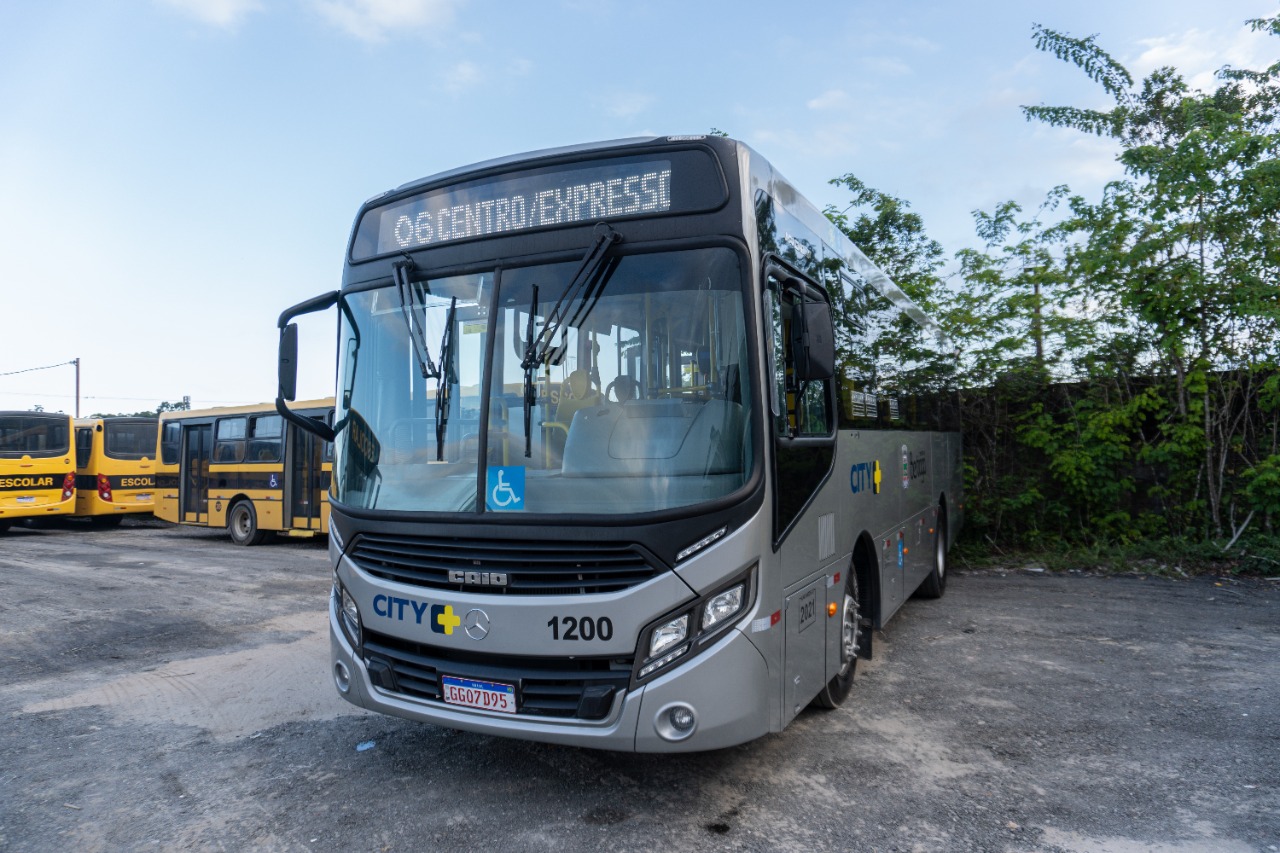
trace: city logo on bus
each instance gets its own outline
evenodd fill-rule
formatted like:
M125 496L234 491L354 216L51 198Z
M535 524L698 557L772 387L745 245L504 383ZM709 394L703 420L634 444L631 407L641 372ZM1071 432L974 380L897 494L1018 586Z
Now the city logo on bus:
M851 466L850 477L851 492L855 494L869 490L875 494L880 494L882 475L880 464L878 460L870 462L857 463Z
M462 618L455 613L452 605L423 602L391 595L380 594L373 597L373 611L376 616L395 621L413 623L421 626L425 619L433 632L452 636L455 629L462 625Z

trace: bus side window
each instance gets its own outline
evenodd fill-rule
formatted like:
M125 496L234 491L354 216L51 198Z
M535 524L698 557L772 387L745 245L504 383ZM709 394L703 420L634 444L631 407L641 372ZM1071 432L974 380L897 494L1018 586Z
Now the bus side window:
M76 428L76 467L82 468L88 465L90 459L92 448L93 432L92 428Z
M166 422L163 426L161 434L161 460L164 465L178 465L181 439L181 424L177 422Z
M766 309L770 327L770 337L773 372L771 402L775 423L775 434L784 437L790 435L811 437L832 435L833 419L830 404L833 379L800 382L795 379L793 356L791 350L791 326L800 296L783 289L783 284L771 275L766 296Z
M277 462L281 460L281 453L283 429L283 421L279 415L263 415L250 418L248 448L246 462Z
M246 417L226 418L217 420L215 445L213 463L233 463L245 461Z

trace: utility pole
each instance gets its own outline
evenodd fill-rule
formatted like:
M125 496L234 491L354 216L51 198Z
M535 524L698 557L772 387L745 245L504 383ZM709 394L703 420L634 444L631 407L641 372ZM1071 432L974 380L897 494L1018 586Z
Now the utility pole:
M76 419L80 417L80 360L78 357L72 360L75 367L75 374L76 394L75 415Z

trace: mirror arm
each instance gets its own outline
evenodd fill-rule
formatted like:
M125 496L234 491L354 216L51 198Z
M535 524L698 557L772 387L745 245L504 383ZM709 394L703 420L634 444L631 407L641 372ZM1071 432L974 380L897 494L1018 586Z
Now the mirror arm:
M277 364L280 378L276 400L276 411L287 421L327 442L332 442L335 436L334 430L326 424L298 414L288 408L285 398L292 399L296 393L297 355L297 326L290 323L294 318L301 315L329 309L339 301L339 291L331 291L288 308L279 316L278 325L280 332L280 350Z

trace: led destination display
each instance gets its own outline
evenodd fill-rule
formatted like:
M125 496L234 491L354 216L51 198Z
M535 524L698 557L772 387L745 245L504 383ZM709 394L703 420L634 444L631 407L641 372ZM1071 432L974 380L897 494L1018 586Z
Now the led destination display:
M364 212L350 249L354 261L458 241L615 218L669 214L714 209L726 199L723 179L712 158L702 151L676 150L658 155L637 155L525 171L423 192Z
M652 161L642 163L591 168L515 179L419 197L380 211L378 254L422 247L446 241L614 217L667 212L671 209L671 169L669 161Z

